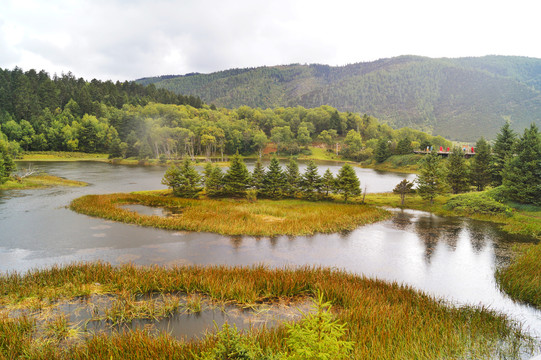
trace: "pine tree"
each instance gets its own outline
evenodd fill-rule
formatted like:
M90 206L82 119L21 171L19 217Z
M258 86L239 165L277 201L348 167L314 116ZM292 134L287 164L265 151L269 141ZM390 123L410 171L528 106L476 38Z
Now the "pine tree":
M493 183L496 187L502 184L502 174L506 162L513 154L514 146L517 140L517 137L515 133L510 127L509 121L505 123L501 129L499 134L497 136L495 144L494 142L493 152L492 175Z
M211 164L208 175L205 180L205 189L207 196L212 197L218 197L223 195L223 190L224 184L222 171L220 167L216 165L212 166Z
M189 198L195 198L201 189L200 184L201 177L200 176L193 166L189 158L185 158L180 168L174 165L168 168L162 180L162 184L166 185L172 189L175 196Z
M385 161L387 158L391 156L391 154L389 148L388 140L381 137L378 141L376 149L374 155L377 163L381 163Z
M396 152L400 155L406 155L411 154L413 153L413 149L411 145L411 140L407 137L405 137L398 142Z
M533 123L529 129L525 129L524 134L516 144L515 149L516 156L508 159L505 165L503 173L503 184L510 200L516 201L522 203L528 203L541 205L541 138L537 126Z
M250 175L242 158L237 152L231 159L231 164L229 168L224 177L224 190L225 194L230 196L237 197L244 197L246 194L246 190L250 184Z
M478 191L482 191L491 181L491 151L490 146L482 136L477 142L475 146L476 154L473 159L471 173L470 173L472 182L476 187Z
M360 182L353 168L348 164L344 164L340 170L336 180L336 186L337 192L344 195L344 201L347 202L349 196L356 196L361 195Z
M414 192L416 191L412 190L414 185L414 182L410 182L406 179L403 179L400 183L396 185L397 186L393 189L393 193L395 193L400 194L401 200L401 206L404 206L406 194Z
M290 158L289 162L286 167L285 174L285 194L289 197L294 197L298 193L299 189L300 176L299 169L298 165L294 158Z
M253 170L251 178L251 184L253 188L257 191L257 195L261 193L264 186L265 171L260 158L258 157Z
M321 189L322 185L322 181L320 175L318 174L318 170L317 165L311 159L304 173L302 174L300 183L301 189L305 197L311 200L316 199Z
M202 180L205 187L206 189L207 183L208 181L214 168L211 162L206 162L203 171L203 175Z
M447 160L447 182L450 187L452 192L455 194L468 191L470 187L469 181L470 181L469 177L468 168L462 152L460 148L454 147Z
M283 195L285 186L285 176L282 170L278 160L276 157L273 157L265 174L263 185L263 194L267 197L273 199L278 199Z
M0 139L0 184L5 183L9 178L16 168L16 166L11 156L7 143ZM2 135L0 132L0 136Z
M436 151L433 151L424 157L420 164L419 170L419 174L416 180L417 184L418 184L417 191L422 198L426 200L430 200L430 204L432 204L435 197L446 192L447 188L445 182L445 173L441 163L441 160Z
M324 193L327 198L329 194L329 193L334 191L336 188L336 180L333 175L329 169L327 169L324 174L322 178L322 189L321 189Z

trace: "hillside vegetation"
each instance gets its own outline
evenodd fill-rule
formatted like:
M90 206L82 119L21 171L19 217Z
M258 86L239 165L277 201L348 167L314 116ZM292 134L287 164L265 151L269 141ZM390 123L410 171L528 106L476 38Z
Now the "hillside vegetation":
M206 102L225 107L234 108L244 105L253 107L270 108L299 105L308 108L329 105L339 110L370 114L387 122L394 127L411 127L452 139L473 141L482 135L491 139L508 119L515 130L520 130L535 122L541 125L541 59L518 57L490 56L478 58L440 59L410 56L403 56L366 63L359 63L338 67L317 64L277 66L227 70L210 74L193 74L140 79L140 84L150 84L179 93L199 96Z

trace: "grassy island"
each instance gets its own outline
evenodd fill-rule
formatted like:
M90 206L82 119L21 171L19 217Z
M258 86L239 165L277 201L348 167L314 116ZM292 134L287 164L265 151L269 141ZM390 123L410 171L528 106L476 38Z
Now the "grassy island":
M207 296L218 301L232 301L240 304L271 303L278 300L292 300L321 294L323 301L333 303L332 320L343 327L337 339L330 344L336 347L339 341L353 344L342 359L431 359L496 358L519 359L523 353L531 354L535 343L504 317L482 308L470 307L453 307L408 287L365 278L342 271L317 268L283 269L271 270L265 267L186 266L167 268L155 266L145 267L126 265L115 267L105 263L85 263L31 271L23 275L14 273L0 276L0 335L0 357L14 358L81 359L106 359L113 358L136 359L201 359L220 345L220 336L210 335L202 339L186 342L149 329L85 335L65 317L60 320L38 318L48 306L54 306L56 301L89 296L96 293L117 297L128 298L132 295L155 293L168 294L181 293ZM246 333L228 344L234 348L251 348L250 356L228 358L237 359L303 359L307 357L294 357L288 326L283 324L275 328L264 328ZM17 317L7 315L11 308L24 315ZM308 340L307 347L318 345ZM326 334L330 325L321 329ZM255 356L260 352L267 356Z
M391 214L384 210L369 206L323 201L316 202L290 199L286 200L259 200L252 202L242 199L188 199L175 197L168 191L156 191L125 194L87 195L74 200L69 207L73 210L85 214L137 225L188 231L211 232L227 235L245 235L262 236L285 235L307 235L317 233L331 233L352 230L361 225L372 223L388 218ZM146 216L120 207L127 204L136 204L171 209L174 215L168 217Z
M41 188L53 186L85 186L89 184L81 181L71 180L47 174L37 174L39 175L34 175L17 180L12 178L3 184L0 184L0 190L22 189L37 188Z

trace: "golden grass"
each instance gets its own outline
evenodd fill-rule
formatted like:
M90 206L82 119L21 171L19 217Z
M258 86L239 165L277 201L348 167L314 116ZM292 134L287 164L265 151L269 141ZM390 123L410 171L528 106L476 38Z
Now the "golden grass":
M479 359L498 358L519 359L521 351L527 351L532 340L526 337L505 318L485 309L469 307L459 308L451 307L408 287L370 279L336 270L316 268L284 269L271 270L265 267L185 266L167 268L155 266L145 267L126 265L116 267L103 263L81 263L41 270L33 270L24 275L13 273L0 276L0 304L17 303L29 297L53 300L85 294L88 284L100 283L103 291L128 294L170 293L179 292L203 294L218 300L234 301L243 304L309 296L319 293L337 309L336 320L345 325L347 333L345 340L354 342L353 359ZM34 320L25 317L15 320L0 317L0 357L16 358L25 354L31 358L64 359L107 359L111 358L140 359L154 358L167 359L192 359L215 344L212 337L196 342L177 341L166 334L153 334L147 331L132 331L124 333L100 334L71 343L40 342L34 333ZM283 325L277 328L255 331L252 335L263 349L276 353L284 348L287 332Z
M39 151L35 152L26 152L19 156L16 160L31 161L74 161L97 160L107 160L109 154L103 154L76 152L50 151Z
M10 180L5 183L0 185L0 190L22 189L35 188L41 188L55 186L85 186L89 185L85 182L73 180L66 179L59 177L47 174L41 174L37 175L34 175L24 178L20 181L14 180Z
M364 205L333 202L313 202L298 200L260 200L251 203L246 200L224 199L215 200L205 199L197 200L172 197L162 191L125 194L89 195L74 200L70 205L71 209L84 214L137 225L186 231L211 232L228 235L245 235L262 236L285 235L307 235L317 233L332 233L354 229L361 225L368 224L388 218L391 214L384 210ZM174 209L180 214L170 217L146 216L121 208L121 204L136 204Z

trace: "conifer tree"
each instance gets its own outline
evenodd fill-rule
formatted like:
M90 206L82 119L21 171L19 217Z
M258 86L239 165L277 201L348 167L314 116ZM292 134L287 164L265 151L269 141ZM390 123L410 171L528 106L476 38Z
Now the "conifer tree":
M214 166L210 165L208 176L205 181L205 188L207 196L212 197L218 197L223 195L223 189L224 185L223 178L223 174L221 168L215 164Z
M411 140L407 137L405 137L398 142L396 152L400 155L406 155L411 154L413 153L413 149L411 145Z
M376 149L374 154L377 163L381 163L385 161L387 158L391 156L391 151L390 153L389 147L388 140L381 137L378 141Z
M224 190L225 194L230 196L237 197L244 197L246 194L246 190L250 184L250 175L242 158L237 152L231 159L231 164L224 177Z
M419 174L416 180L417 184L418 184L417 191L422 198L426 200L430 200L430 204L432 204L435 197L446 192L447 188L445 182L445 172L441 163L441 160L436 151L433 151L424 157L420 164L419 170Z
M516 201L522 203L528 203L541 205L541 138L537 126L533 123L529 129L525 129L524 134L516 144L515 149L516 156L507 159L503 172L503 185L510 200Z
M409 182L407 179L403 179L400 183L396 185L397 186L393 189L393 193L395 193L400 194L401 200L401 206L404 206L405 200L406 195L409 193L416 192L413 189L414 184L413 182Z
M16 168L16 166L9 152L8 144L0 139L0 184L5 183L9 178Z
M251 178L251 183L252 187L256 190L258 194L263 190L264 184L265 172L260 158L258 157L253 170Z
M450 187L452 192L455 194L468 191L470 187L469 182L469 177L468 168L462 152L459 147L454 147L447 160L447 182Z
M477 142L475 148L476 150L476 154L473 159L471 173L470 173L472 182L476 187L478 191L482 191L491 181L491 151L490 146L482 136Z
M311 200L316 199L318 195L321 190L322 182L320 175L318 173L318 169L316 164L311 159L304 173L302 174L300 183L301 189L305 197Z
M196 197L201 189L199 185L201 178L199 174L193 166L189 158L185 158L180 167L173 165L167 170L162 180L162 184L166 185L172 189L175 196L179 197L192 198Z
M330 192L334 192L336 188L336 180L330 170L331 169L327 169L324 174L322 178L322 187L321 189L324 193L327 198Z
M353 168L348 164L344 164L340 170L336 180L336 186L337 192L344 195L344 201L347 202L349 196L356 196L361 195L360 182Z
M294 197L298 193L299 189L300 174L298 165L294 158L290 158L289 162L286 167L285 174L285 192L288 197Z
M207 183L211 175L213 168L213 166L211 162L206 162L203 171L203 175L202 180L205 187L206 189Z
M267 197L273 199L281 198L284 192L285 184L285 176L277 158L273 157L265 174L263 185L263 194Z
M517 140L517 137L515 133L510 127L509 122L506 122L502 127L500 131L497 136L493 149L493 154L492 173L493 183L496 187L502 184L502 173L506 162L513 154L514 146Z

